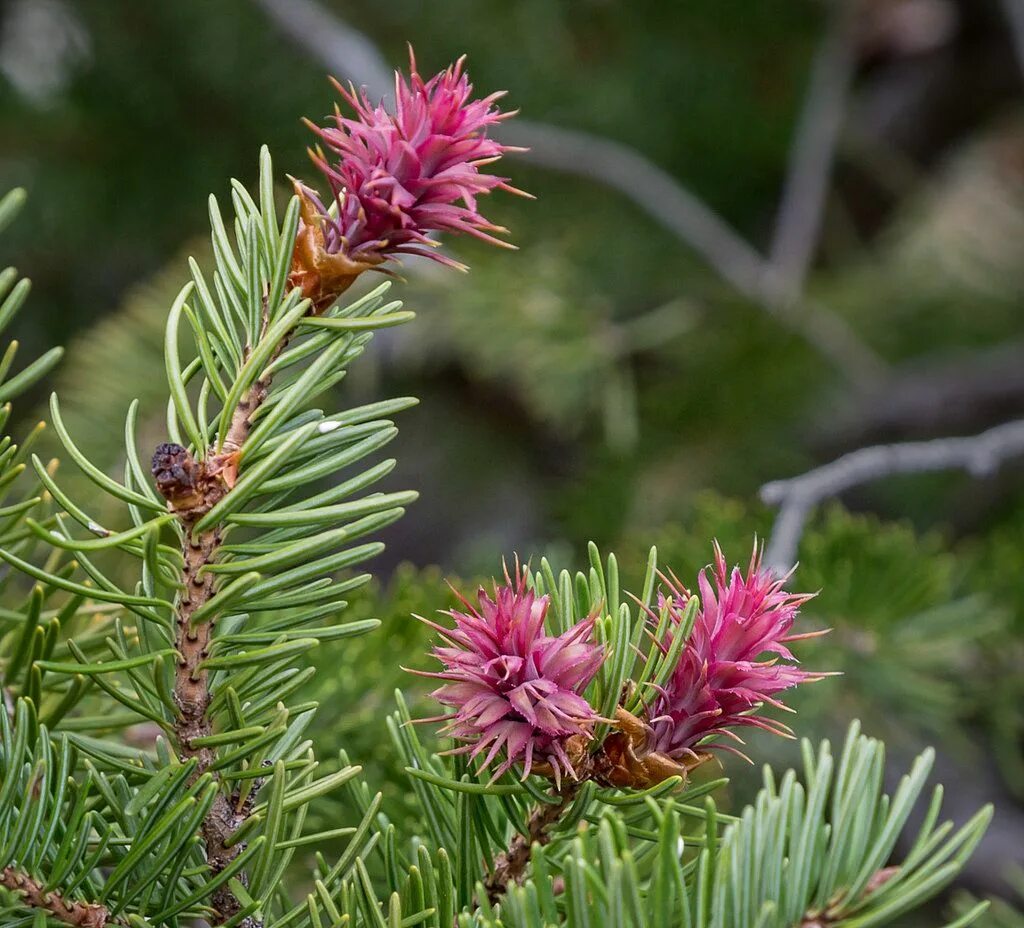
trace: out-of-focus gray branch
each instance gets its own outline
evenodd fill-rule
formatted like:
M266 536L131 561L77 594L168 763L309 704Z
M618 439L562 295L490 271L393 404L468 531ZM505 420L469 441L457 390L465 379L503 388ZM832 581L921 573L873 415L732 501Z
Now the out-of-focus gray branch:
M896 440L921 439L944 433L974 431L979 425L1024 416L1024 340L1017 339L984 349L972 349L952 358L944 357L920 360L901 367L878 391L847 397L831 407L818 424L816 443L824 455L832 456L846 450Z
M740 292L760 302L765 296L766 263L761 255L700 199L669 174L633 148L620 142L587 132L518 119L502 128L502 138L508 143L529 148L529 161L552 170L583 176L597 181L622 193L695 251L727 282Z
M832 0L827 29L814 58L803 107L791 148L786 179L783 189L770 254L770 259L785 294L793 298L801 292L818 243L837 148L855 68L854 5L847 0Z
M766 553L767 564L781 573L792 567L807 517L818 504L856 486L896 474L962 469L975 476L986 476L996 471L1005 460L1024 453L1024 420L1014 420L971 437L956 437L874 446L851 452L828 464L791 479L770 482L761 487L760 496L765 503L778 506L779 510Z
M625 195L693 250L729 284L806 339L858 388L864 388L885 374L885 365L848 325L844 319L826 307L805 302L784 281L774 263L767 260L701 200L660 167L628 145L590 133L518 119L502 128L504 141L530 148L530 161L550 169L589 177ZM304 49L315 54L335 75L366 86L372 96L384 97L391 92L391 70L375 45L364 35L323 8L316 0L254 0L281 30ZM802 214L791 221L801 226L800 236L817 235L818 222L807 232ZM805 194L802 184L786 200ZM817 142L811 157L819 158ZM826 186L829 168L824 166Z
M278 29L300 46L313 54L340 79L348 80L359 86L365 86L371 98L383 98L393 91L393 69L372 41L364 34L350 26L314 0L254 0L257 6L261 7Z
M778 267L766 260L707 205L673 177L630 146L592 133L518 119L502 128L505 141L528 148L530 161L550 169L592 178L625 195L699 255L728 284L808 341L862 393L888 374L887 367L841 317L823 305L806 300L783 283Z

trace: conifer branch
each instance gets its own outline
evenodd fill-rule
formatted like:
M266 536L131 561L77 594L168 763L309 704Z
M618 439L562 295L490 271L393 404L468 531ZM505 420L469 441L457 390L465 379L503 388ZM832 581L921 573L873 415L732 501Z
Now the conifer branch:
M109 926L126 926L128 922L120 918L112 916L107 908L100 904L67 899L57 891L46 891L43 885L16 868L8 867L0 871L0 886L19 896L23 904L33 908L42 910L67 925L77 928L109 928Z
M212 723L208 713L211 696L208 683L208 672L200 666L208 651L214 624L212 620L191 627L191 616L213 596L213 575L202 575L203 568L215 561L220 544L220 534L218 529L193 537L186 522L183 546L184 565L182 573L183 593L178 605L176 646L181 656L175 677L174 698L180 714L175 721L175 731L182 760L194 758L198 761L195 778L208 771L216 759L216 750L210 747L194 748L194 739L212 735ZM201 826L208 864L214 875L222 872L245 848L243 841L228 847L227 838L241 823L242 819L224 792L219 791ZM211 900L222 923L240 909L239 901L226 885L215 890ZM245 928L258 928L258 922L246 920Z
M186 503L177 513L183 529L181 592L177 606L175 643L180 656L175 677L174 698L179 713L174 725L181 760L197 759L194 780L206 773L216 763L216 749L208 746L195 747L196 739L208 738L214 732L209 712L211 697L208 671L202 666L210 650L216 617L193 624L193 616L215 596L215 575L204 569L217 562L222 540L222 525L197 533L192 528L230 491L233 484L237 457L251 431L253 419L269 395L273 377L266 372L286 348L293 334L289 331L275 348L267 366L238 404L219 452L215 445L208 448L202 462L197 464L178 446L160 446L153 461L159 487L173 507ZM220 790L201 826L207 861L214 876L224 871L247 847L246 842L228 840L250 814L237 797ZM216 889L211 898L220 925L238 914L242 905L227 884ZM177 473L166 459L172 447L177 455L186 454L183 471L189 477L184 482L173 479ZM262 922L248 917L241 922L242 928L260 928ZM267 305L264 299L261 336L266 334L268 323ZM245 872L238 875L243 885L247 885Z

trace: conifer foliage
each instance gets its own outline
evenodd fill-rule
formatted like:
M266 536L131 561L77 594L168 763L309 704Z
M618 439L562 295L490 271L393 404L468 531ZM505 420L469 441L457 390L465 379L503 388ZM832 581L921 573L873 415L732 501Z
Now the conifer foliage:
M192 279L168 308L164 354L168 390L165 439L154 450L139 447L137 402L126 402L122 472L112 476L83 453L55 395L49 419L63 449L61 468L77 469L121 511L110 525L111 507L65 491L57 464L32 454L33 438L0 441L0 557L3 561L0 655L0 916L4 925L285 928L618 925L710 928L887 925L949 884L985 830L988 809L958 827L941 822L941 790L935 790L908 850L895 851L925 787L931 758L921 757L890 797L883 793L884 751L853 727L839 757L805 743L803 774L766 775L758 800L736 818L716 809L712 749L734 747L737 728L756 726L783 734L778 693L797 684L843 685L798 668L788 646L803 637L796 611L805 600L753 562L731 573L721 551L691 593L651 556L631 594L620 583L617 560L591 548L584 573L524 568L435 624L440 671L415 654L395 658L440 678L441 726L455 741L437 747L423 737L401 695L386 727L417 805L416 826L397 825L345 747L323 758L309 736L318 705L308 699L309 652L375 631L375 619L346 620L346 598L370 580L364 568L382 549L376 533L402 516L417 493L376 489L395 464L377 455L397 434L392 417L416 404L398 397L338 411L318 408L379 330L413 321L384 282L345 303L346 290L366 271L387 270L396 256L435 248L429 232L465 232L489 239L501 230L478 213L478 198L510 184L481 170L505 150L486 133L501 117L493 96L474 101L462 62L431 79L398 79L395 115L351 91L342 94L356 112L317 132L330 153L313 152L331 190L327 200L302 183L280 212L271 155L262 150L255 192L232 180L230 216L211 196L212 267L191 262ZM60 357L57 348L12 375L14 343L0 359L0 421L6 427L11 399L46 375ZM11 268L0 273L0 330L14 317L29 289ZM328 794L344 795L355 820L327 823L311 813ZM16 191L0 201L0 228L12 217L24 196ZM980 904L957 918L965 926L980 913Z

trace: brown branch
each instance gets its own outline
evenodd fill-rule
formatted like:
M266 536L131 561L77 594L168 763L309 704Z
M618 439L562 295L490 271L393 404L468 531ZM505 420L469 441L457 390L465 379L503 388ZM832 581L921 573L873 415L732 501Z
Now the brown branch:
M196 624L193 616L216 595L214 575L205 569L217 561L222 541L222 524L198 533L193 528L234 487L241 451L249 437L256 414L268 397L272 383L271 367L290 343L294 330L283 335L263 370L233 411L229 427L219 444L207 449L202 461L196 461L186 448L171 443L158 446L152 464L157 487L177 515L183 529L181 590L176 606L176 648L180 656L176 670L173 696L178 712L174 725L178 752L183 760L196 759L195 779L210 770L218 757L215 748L196 746L196 740L213 734L212 721L208 712L211 699L208 671L201 665L207 659L217 617L213 615ZM289 282L291 287L298 286L313 300L309 312L315 314L332 305L368 265L357 265L345 259L345 276L325 276L326 271L337 270L323 250L322 235L311 221L299 224ZM217 875L246 849L246 842L228 842L251 812L236 793L227 793L223 784L201 826L208 867ZM210 902L216 913L213 924L222 924L238 914L242 905L226 884L213 892ZM265 294L260 339L265 338L270 322ZM239 922L239 928L261 928L261 921L249 917ZM316 286L313 294L306 292L309 282ZM246 875L243 871L237 878L246 886Z
M194 739L212 735L212 723L208 713L210 694L207 671L200 666L207 655L215 623L212 619L192 626L192 615L214 595L213 574L203 574L203 568L215 561L221 541L219 530L213 530L194 537L187 522L184 543L183 591L178 602L178 629L176 645L181 657L176 671L174 697L179 713L174 727L182 760L195 758L198 762L195 777L210 769L216 758L216 750L208 747L194 748ZM228 838L242 823L244 818L231 798L220 790L201 825L208 867L216 874L224 870L246 846L243 841L228 846ZM220 924L239 912L240 902L226 885L215 890L210 900ZM259 922L247 918L242 924L246 928L258 928Z
M220 525L196 534L193 528L230 490L234 483L239 450L250 433L253 414L267 398L271 378L264 373L243 397L234 412L221 449L208 448L203 460L197 462L185 448L174 444L161 444L153 457L153 472L158 488L178 516L183 529L181 589L176 606L176 648L180 656L176 668L173 694L177 711L174 727L178 753L182 760L196 759L195 779L207 772L216 761L216 749L196 746L196 740L213 734L213 725L208 712L211 699L208 671L201 666L209 654L216 617L196 623L193 616L216 594L214 575L204 569L217 561L222 538ZM224 870L246 847L245 842L227 843L247 815L236 799L221 788L201 825L208 867L216 874ZM242 906L226 884L215 891L210 901L217 914L215 924L220 924L237 914ZM248 918L241 923L241 928L259 928L259 922Z
M536 844L544 845L550 841L548 830L564 813L575 797L579 789L579 782L565 781L560 789L556 789L552 794L558 801L541 805L534 810L527 823L527 834L517 833L507 850L498 855L494 863L494 867L483 884L488 899L493 905L513 885L519 885L525 877L532 846Z
M158 488L176 512L184 530L182 585L176 608L176 647L180 655L175 675L174 698L178 711L174 726L178 750L182 760L196 759L196 779L211 768L217 757L215 748L194 746L196 740L213 734L212 721L208 713L211 697L208 671L201 666L209 654L216 616L195 624L192 617L215 595L214 575L204 569L217 561L222 539L222 525L197 534L192 527L231 491L234 484L239 452L251 432L253 418L269 394L272 378L265 370L237 405L220 449L208 448L203 462L196 462L185 448L175 445L161 445L155 454L153 468ZM236 796L220 790L201 825L208 867L216 874L222 872L246 847L245 842L228 843L249 813ZM214 892L209 900L216 913L214 924L222 924L238 914L242 905L226 884ZM291 339L289 333L276 348L267 366L279 357ZM240 928L260 928L260 921L248 917L240 923ZM263 335L268 325L267 310L264 306ZM244 872L238 878L245 884Z
M128 925L126 921L111 915L108 909L100 904L67 899L56 891L47 892L42 884L15 868L7 867L0 874L0 886L19 896L24 905L45 911L55 918L75 928L107 928L111 926Z

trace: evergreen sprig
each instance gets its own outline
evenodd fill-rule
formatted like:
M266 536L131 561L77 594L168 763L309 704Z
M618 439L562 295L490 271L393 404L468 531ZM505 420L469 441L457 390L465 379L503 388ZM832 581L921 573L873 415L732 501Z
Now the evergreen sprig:
M730 928L744 924L764 928L863 928L900 923L894 920L934 896L956 876L984 832L993 810L986 808L960 827L941 821L942 788L936 788L928 800L924 794L932 759L930 750L919 756L891 796L883 792L884 748L879 741L863 736L854 722L837 759L826 740L817 747L803 740L804 781L791 769L779 780L766 768L764 787L738 818L721 814L707 793L715 783L673 794L671 788L627 797L585 813L575 808L558 823L556 839L531 845L528 876L521 885L511 885L494 905L479 869L464 863L489 855L495 821L524 822L524 806L552 801L524 784L480 784L465 775L456 783L436 772L438 760L421 754L415 781L440 791L417 793L428 814L428 833L438 826L450 833L440 848L425 836L414 859L396 873L393 851L381 851L392 895L374 912L354 877L351 897L360 903L348 912L351 924L403 924L408 916L436 928L447 925L529 928L560 924ZM986 909L988 903L973 903L946 927L969 925ZM916 811L924 817L915 833L908 833L907 822Z
M263 919L274 910L278 880L292 856L307 804L359 772L349 765L321 776L302 734L312 718L314 705L288 700L310 676L297 666L301 655L325 641L366 633L377 622L336 623L346 593L366 583L366 573L335 582L331 574L357 565L381 551L381 544L363 539L399 517L415 493L361 493L390 471L390 463L350 470L394 437L390 416L414 402L402 398L329 415L310 406L364 350L375 329L412 318L386 299L386 282L352 304L309 317L309 301L286 285L298 224L298 199L293 198L278 225L269 153L262 152L259 207L237 182L233 187L235 244L230 243L217 201L210 199L215 267L208 280L198 265L169 312L165 352L169 392L167 427L172 441L157 450L155 489L136 445L137 403L130 406L124 428L125 470L118 481L79 450L54 395L51 420L68 456L97 488L121 504L129 525L122 529L107 528L67 494L38 457L33 460L37 478L61 510L49 520L25 519L23 548L47 542L54 553L40 566L15 544L6 544L0 556L37 582L26 606L28 619L5 671L9 680L26 666L35 675L37 702L52 687L53 715L66 716L91 683L123 707L121 726L148 722L164 733L191 789L203 782L203 811L192 825L206 860L205 880L168 899L157 920L205 904L222 918ZM65 594L65 622L102 608L103 625L32 653L26 639L45 635L43 601L52 593ZM96 763L127 764L101 741L88 742ZM117 870L117 879L141 880L141 855ZM311 485L347 467L348 478L319 493ZM193 353L183 360L178 329L188 327ZM124 557L136 562L136 580L122 583ZM119 725L111 715L94 720L95 728L109 731ZM76 715L67 722L88 731L88 716ZM177 866L179 858L169 854L164 866Z
M383 284L346 304L338 301L358 276L402 253L431 254L430 231L462 231L492 240L472 197L509 185L477 170L505 151L485 131L502 117L491 98L473 102L461 62L427 82L414 64L395 116L342 89L357 116L318 133L339 163L313 153L335 198L328 205L303 184L279 213L270 154L262 150L256 194L232 181L232 216L211 196L212 264L190 263L192 279L171 302L165 331L166 435L147 467L138 434L139 402L129 402L121 436L124 469L116 475L84 451L55 394L49 414L66 459L90 486L89 499L24 444L0 441L0 492L26 493L0 511L4 637L0 641L4 711L0 712L0 877L5 925L179 928L197 921L240 928L377 928L596 925L793 928L883 925L930 898L954 877L986 828L987 808L958 829L938 822L942 791L936 792L912 847L894 864L893 853L924 787L931 759L923 755L891 797L883 795L883 747L852 728L839 761L804 742L804 777L767 775L757 801L737 818L719 811L712 795L726 780L695 772L739 725L785 732L760 711L787 687L822 676L796 669L786 647L802 596L790 594L753 556L749 570L729 573L720 549L692 595L650 555L635 597L624 593L617 560L591 546L587 571L557 573L545 559L476 608L450 613L459 631L436 626L461 655L435 648L448 682L497 680L479 728L454 729L458 749L437 751L420 739L403 695L385 725L407 775L419 823L394 820L344 748L322 760L312 737L318 703L308 698L313 650L375 630L373 615L340 622L349 597L369 581L361 566L383 549L373 536L401 516L417 494L375 490L395 462L371 460L397 434L391 418L416 402L402 397L329 413L319 407L378 330L412 320ZM482 764L474 764L472 737L500 718L535 738L527 754L498 739ZM51 352L6 381L14 349L0 361L3 400L44 377L59 355ZM4 271L0 329L20 307L28 288ZM549 688L511 696L501 685L519 673ZM309 880L297 894L288 885L306 854L313 854ZM529 718L553 705L572 726ZM20 204L16 193L0 201L0 227ZM330 797L355 820L324 820ZM461 659L486 665L480 677L458 675ZM483 770L503 748L505 762L496 775ZM982 912L978 904L953 923L965 926Z

